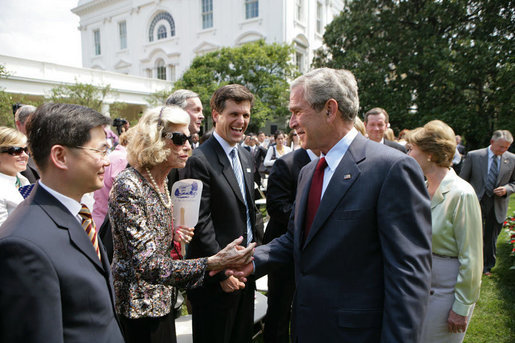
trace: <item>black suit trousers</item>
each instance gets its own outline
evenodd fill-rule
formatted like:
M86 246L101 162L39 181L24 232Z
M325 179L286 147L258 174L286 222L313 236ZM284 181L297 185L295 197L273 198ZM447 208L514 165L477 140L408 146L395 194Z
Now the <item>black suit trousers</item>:
M220 294L222 291L220 286L216 285L218 294L212 294L211 301L202 298L207 295L205 290L201 289L188 291L188 295L192 306L192 316L193 338L193 343L242 343L251 342L253 333L254 319L254 314L255 280L249 279L244 289L231 293ZM205 293L200 296L196 292ZM213 286L208 289L213 290ZM231 297L230 301L226 300Z
M484 194L480 202L482 214L483 232L483 240L484 272L489 272L496 265L496 248L497 240L502 228L502 223L497 223L494 206L494 195L491 197L485 194Z

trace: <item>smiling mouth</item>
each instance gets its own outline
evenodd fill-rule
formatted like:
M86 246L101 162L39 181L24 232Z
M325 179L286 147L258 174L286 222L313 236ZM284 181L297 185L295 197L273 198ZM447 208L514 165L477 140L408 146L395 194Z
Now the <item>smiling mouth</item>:
M232 130L237 132L240 133L243 131L243 130L244 129L240 128L231 127Z

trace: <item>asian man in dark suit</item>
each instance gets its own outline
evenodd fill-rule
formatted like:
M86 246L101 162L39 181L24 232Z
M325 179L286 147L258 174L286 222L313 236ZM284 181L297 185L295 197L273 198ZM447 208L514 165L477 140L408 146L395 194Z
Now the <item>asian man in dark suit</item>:
M461 177L472 185L480 201L483 225L483 244L484 266L483 272L487 275L491 275L491 269L495 266L496 260L496 248L497 238L500 233L503 223L506 217L510 195L515 192L515 154L509 152L508 150L513 141L513 137L509 131L505 130L498 130L493 133L489 147L469 152L466 157L459 177Z
M303 147L319 149L324 156L309 163L300 171L295 204L287 233L266 245L256 248L254 266L250 264L242 271L245 275L255 269L255 276L258 277L278 266L294 261L296 289L292 310L292 333L294 342L406 342L415 343L419 341L430 289L431 255L431 225L430 202L421 170L414 159L396 150L366 139L353 128L353 119L357 114L359 106L356 80L350 71L322 68L314 70L292 82L289 105L291 113L290 126L299 134Z
M195 227L195 234L187 249L187 258L198 258L212 255L239 236L243 236L245 245L253 242L255 237L255 221L256 213L254 201L253 174L253 163L251 153L238 144L241 140L250 120L250 113L254 98L248 89L240 85L233 84L219 88L213 95L210 102L213 120L216 124L214 134L198 148L188 160L184 173L185 178L200 179L203 183L203 189L198 223ZM227 277L221 272L199 288L187 292L192 305L193 339L194 343L205 342L251 342L253 325L255 281L249 280L246 285L232 276Z
M108 149L103 126L109 123L109 119L97 112L83 106L64 104L46 104L39 107L29 123L29 147L41 174L41 178L29 197L20 204L0 229L0 342L124 342L115 311L111 274L108 259L99 241L88 209L83 207L80 202L83 195L102 187L104 169L109 163L106 156Z
M313 151L300 148L277 159L272 168L267 185L267 211L270 217L262 243L266 244L286 233L289 219L295 199L297 187L297 182L300 170L307 164L318 157ZM289 328L291 307L295 286L293 264L288 264L268 274L267 310L263 335L265 342L289 342Z

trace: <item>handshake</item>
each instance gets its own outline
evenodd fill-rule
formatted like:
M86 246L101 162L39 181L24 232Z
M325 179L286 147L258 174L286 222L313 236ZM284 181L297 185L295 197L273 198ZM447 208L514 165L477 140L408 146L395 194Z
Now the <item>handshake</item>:
M207 268L210 272L209 275L213 276L224 269L228 278L220 282L221 287L224 292L230 293L245 287L246 277L252 273L253 269L253 256L256 243L249 244L246 248L240 245L244 238L240 236L215 255L208 257L207 264Z

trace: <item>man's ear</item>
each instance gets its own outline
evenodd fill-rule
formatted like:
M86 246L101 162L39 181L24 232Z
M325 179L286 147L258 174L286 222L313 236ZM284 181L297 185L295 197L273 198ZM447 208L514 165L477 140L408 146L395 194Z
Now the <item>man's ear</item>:
M331 118L334 118L337 114L338 116L338 104L335 99L329 99L326 104L326 115Z
M51 147L50 156L50 161L56 168L64 170L67 170L70 156L70 150L67 148L63 146L59 145L55 145Z
M218 120L219 113L215 110L213 108L212 113L212 117L214 123L215 121L215 124Z

